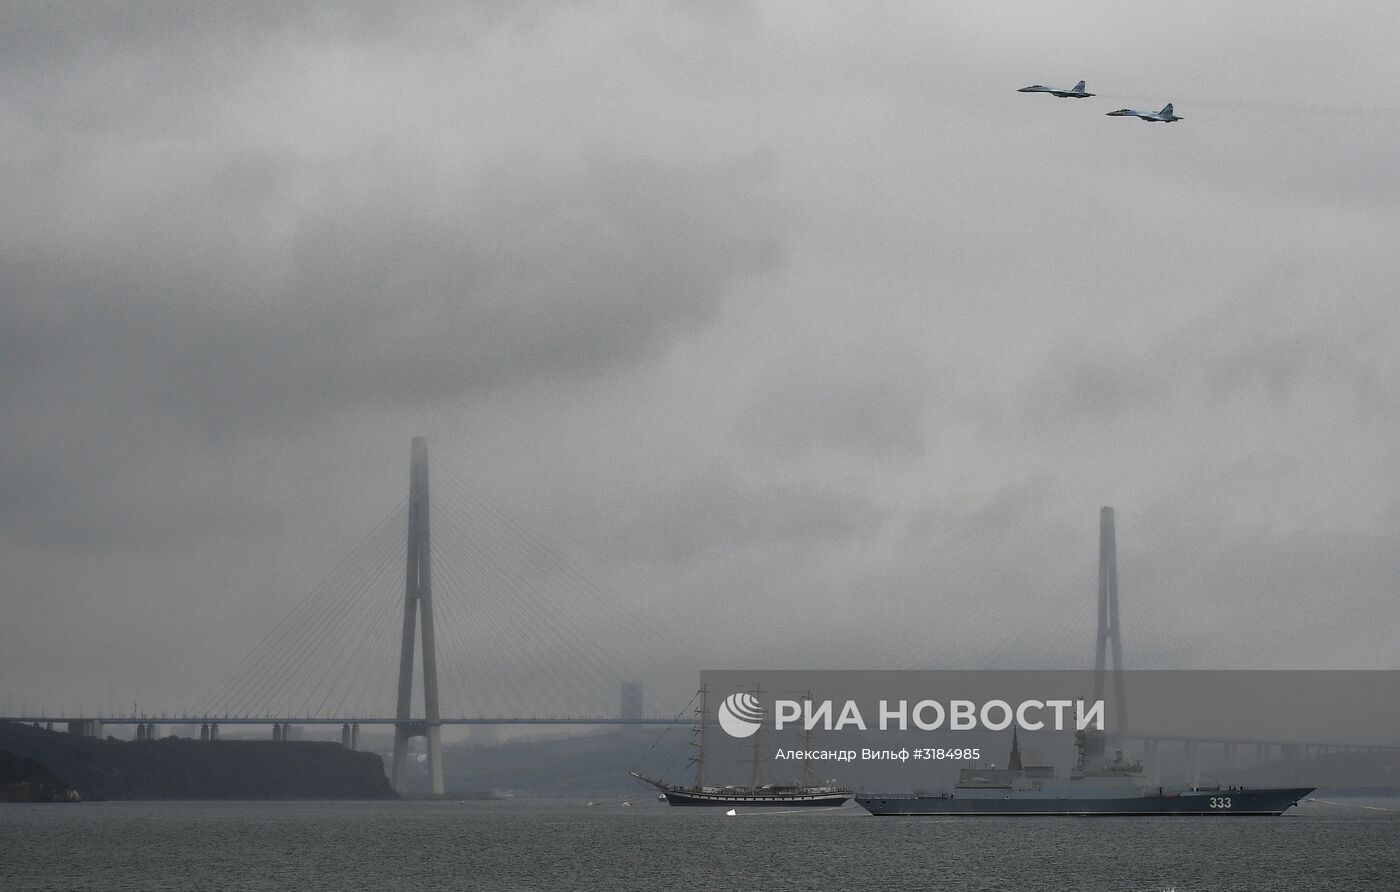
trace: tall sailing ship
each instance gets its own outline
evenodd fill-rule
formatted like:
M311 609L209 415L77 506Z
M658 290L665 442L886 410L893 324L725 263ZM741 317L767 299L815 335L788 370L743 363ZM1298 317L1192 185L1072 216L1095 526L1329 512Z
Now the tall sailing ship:
M692 786L672 784L632 771L631 775L660 790L669 804L675 806L811 806L840 807L852 797L854 791L831 783L821 784L815 782L809 762L803 758L800 779L792 784L764 782L762 778L761 732L756 731L752 738L751 782L747 785L707 783L708 686L702 686L698 694L700 702L695 712L697 720L692 732L696 754L690 761L696 768L696 779ZM804 733L803 750L810 749L808 738Z

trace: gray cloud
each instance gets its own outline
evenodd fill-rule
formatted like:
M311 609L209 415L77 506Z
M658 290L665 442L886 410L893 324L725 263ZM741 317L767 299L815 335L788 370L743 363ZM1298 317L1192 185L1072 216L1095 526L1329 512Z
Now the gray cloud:
M1365 663L1389 660L1399 491L1393 481L1399 370L1394 149L1395 13L1377 5L1350 14L1252 4L1200 12L1131 2L1037 7L1011 17L983 6L537 5L154 5L13 5L0 28L0 560L5 566L0 678L55 700L80 696L93 672L172 703L210 682L402 498L408 436L428 434L436 463L552 541L636 617L687 633L674 654L676 676L762 653L801 666L820 641L831 665L872 664L899 652L973 661L1019 651L1073 663L1090 653L1097 508L1119 509L1130 661L1212 662L1249 631L1239 662ZM1173 100L1186 120L1167 129L1103 116L1110 107ZM1019 85L1085 78L1101 98L1073 104L1014 92ZM64 628L62 655L44 642Z
M653 504L643 508L627 530L622 533L619 545L627 555L666 563L689 561L725 553L790 544L805 548L818 547L824 542L867 536L880 527L880 510L865 499L815 484L792 485L744 482L730 469L718 467L687 481L678 490L657 493Z
M926 381L920 370L907 368L892 373L879 369L821 368L820 361L800 364L793 376L775 385L770 392L753 406L746 425L756 439L782 451L827 448L906 460L919 455L925 446Z
M1048 369L1025 389L1018 403L1023 424L1032 429L1055 423L1098 423L1136 415L1170 415L1192 406L1218 406L1242 399L1273 411L1286 412L1301 401L1323 399L1347 406L1362 423L1393 420L1400 405L1400 395L1383 369L1394 358L1385 327L1377 329L1375 323L1394 319L1387 288L1380 285L1338 294L1325 280L1334 269L1305 254L1264 273L1249 289L1222 303L1213 313L1162 335L1145 349L1132 354L1110 343L1101 355L1073 355L1058 349Z
M109 511L103 497L131 466L146 463L153 436L207 443L272 431L287 435L320 416L470 397L541 378L570 383L637 362L712 314L733 280L772 268L780 247L767 171L745 160L662 161L577 147L561 168L545 157L500 159L477 170L445 170L443 159L399 137L375 137L367 154L308 157L294 131L280 144L249 138L218 118L220 105L234 111L238 70L214 77L225 93L205 91L201 121L180 121L184 139L171 145L166 129L149 122L95 121L84 105L71 109L73 120L102 131L105 139L76 138L38 98L18 117L34 129L18 143L15 198L7 224L5 298L0 305L0 370L5 373L7 424L3 487L9 524L50 541L130 534L131 526L102 520L127 514L114 504L139 486L118 484ZM179 51L196 25L206 37L219 23L172 21L173 33L138 22L106 39L111 22L86 23L80 15L70 26L83 40L122 58ZM197 490L209 467L178 460L163 465ZM72 99L60 85L28 85L60 106ZM190 89L183 80L164 78L162 88ZM117 82L110 90L140 91L141 84ZM182 109L164 108L172 125Z

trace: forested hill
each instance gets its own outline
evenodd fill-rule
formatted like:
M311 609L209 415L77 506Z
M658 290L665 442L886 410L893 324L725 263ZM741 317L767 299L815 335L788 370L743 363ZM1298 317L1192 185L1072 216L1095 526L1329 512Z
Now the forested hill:
M12 723L0 723L0 751L37 761L48 774L75 788L83 799L397 799L384 773L382 758L372 753L353 752L333 742L240 740L200 741L173 737L148 741L128 741L88 738ZM8 759L18 768L28 763Z

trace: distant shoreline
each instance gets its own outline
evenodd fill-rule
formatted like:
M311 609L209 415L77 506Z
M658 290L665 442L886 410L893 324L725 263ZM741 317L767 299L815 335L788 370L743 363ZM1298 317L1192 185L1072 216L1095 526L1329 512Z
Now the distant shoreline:
M384 775L382 759L373 753L353 752L333 742L160 739L141 742L90 738L11 723L0 723L0 764L10 766L0 778L0 790L15 789L16 798L27 792L33 799L15 798L8 801L49 801L44 796L64 796L63 790L73 790L84 800L386 800L399 798Z

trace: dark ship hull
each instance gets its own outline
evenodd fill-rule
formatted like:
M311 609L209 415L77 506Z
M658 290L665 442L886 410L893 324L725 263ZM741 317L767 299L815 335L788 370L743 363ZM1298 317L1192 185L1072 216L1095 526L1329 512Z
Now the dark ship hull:
M679 806L779 806L788 807L799 806L840 807L853 796L851 790L832 793L806 793L798 791L768 795L760 794L729 794L707 793L675 789L662 789L669 804Z
M1110 759L1104 757L1104 733L1099 729L1076 731L1075 744L1080 756L1068 783L1055 780L1052 766L1023 766L1017 731L1013 730L1012 747L1006 768L975 766L961 769L957 786L949 793L861 793L855 801L874 815L991 816L1278 816L1313 792L1313 787L1276 788L1212 787L1166 788L1144 784L1141 775L1141 762L1125 759L1121 750Z
M968 795L866 794L856 795L856 802L875 815L1003 816L1022 815L1073 816L1278 816L1314 791L1311 787L1293 788L1160 791L1154 789L1138 796L1056 797L1050 790L1030 797L1011 790L1005 796Z
M661 790L670 805L679 806L840 807L853 796L853 790L825 787L780 786L760 787L755 790L719 787L700 789L674 786L633 773L633 776Z

